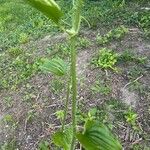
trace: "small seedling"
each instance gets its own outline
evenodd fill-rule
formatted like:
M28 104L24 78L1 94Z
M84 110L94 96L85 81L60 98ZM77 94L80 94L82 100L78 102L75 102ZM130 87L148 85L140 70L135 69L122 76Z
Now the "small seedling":
M57 118L58 119L62 121L64 117L64 110L59 110L55 112L55 114Z
M17 47L13 47L9 49L8 48L8 52L10 56L15 57L20 56L18 55L22 54L23 51L19 48Z
M134 129L137 129L137 122L138 116L130 107L129 109L126 113L125 111L125 116L126 122L130 124Z
M98 110L96 109L98 108L93 108L89 110L86 120L92 120L96 119L96 115Z
M28 42L29 40L29 38L27 34L25 33L21 33L19 39L19 43L24 44Z

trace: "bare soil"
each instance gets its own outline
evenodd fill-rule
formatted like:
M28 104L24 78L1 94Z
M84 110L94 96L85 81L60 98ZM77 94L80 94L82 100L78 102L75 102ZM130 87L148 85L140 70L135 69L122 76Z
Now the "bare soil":
M118 100L122 103L133 108L138 115L138 124L142 132L141 134L135 131L125 122L121 121L114 115L122 111L124 112L123 108L119 108L118 110L108 110L110 119L114 126L113 131L121 140L125 150L131 149L131 146L138 143L144 144L150 147L150 141L148 141L149 137L150 129L150 79L149 73L150 69L145 67L147 64L140 66L140 64L130 63L125 63L116 65L120 70L119 74L109 69L107 72L99 68L94 68L90 63L93 57L96 56L99 50L103 46L99 46L96 42L96 35L98 31L87 31L80 34L80 37L87 37L91 42L91 44L85 48L79 48L78 52L77 67L78 77L79 81L78 98L79 108L87 112L90 108L97 107L103 107L111 99ZM18 86L18 88L14 90L2 90L0 93L0 120L2 121L5 115L9 114L13 116L14 121L11 121L7 126L4 122L0 124L0 143L4 143L13 139L16 141L17 148L20 150L36 150L39 142L44 139L50 140L50 136L54 131L60 127L60 121L56 119L55 112L64 107L65 90L62 90L53 94L51 86L52 80L57 80L54 76L38 72L38 73L22 84ZM150 43L145 40L138 29L130 29L130 32L125 37L118 41L114 41L108 44L107 47L112 49L121 54L126 49L132 49L134 53L138 54L140 56L146 56L150 59ZM35 42L32 42L27 45L23 46L24 49L28 49L32 48L36 49L35 53L32 57L40 56L47 57L46 49L51 46L58 43L64 42L67 35L61 34L53 37L48 36ZM138 83L139 81L142 89L130 89L132 83L127 76L129 71L137 66L143 69L143 70L139 76ZM112 89L110 94L106 95L99 93L93 94L90 87L98 80L99 80L107 83ZM8 108L5 103L5 98L9 96L12 100L12 106ZM29 112L33 114L28 121ZM65 78L62 79L65 83ZM68 120L70 120L69 116Z

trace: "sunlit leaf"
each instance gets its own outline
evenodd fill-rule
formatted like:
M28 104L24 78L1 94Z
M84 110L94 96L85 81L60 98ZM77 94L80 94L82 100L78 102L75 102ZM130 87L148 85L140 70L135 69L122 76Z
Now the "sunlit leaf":
M58 24L59 21L62 15L62 12L60 8L57 3L53 0L24 0L27 2L32 6L37 9L45 15L56 23Z
M61 76L65 75L67 71L67 65L62 59L58 58L57 59L55 58L51 60L47 59L45 59L44 58L43 63L40 67L42 70L52 73L56 75Z
M63 148L63 150L69 150L70 148L72 137L72 132L71 128L70 128L66 129L66 130L62 132L63 131L59 131L53 134L52 139L55 145L61 148Z
M120 144L111 133L107 128L107 127L97 121L90 120L89 119L85 125L85 131L82 133L77 133L77 137L80 142L85 149L88 150L121 150L122 148L122 146Z

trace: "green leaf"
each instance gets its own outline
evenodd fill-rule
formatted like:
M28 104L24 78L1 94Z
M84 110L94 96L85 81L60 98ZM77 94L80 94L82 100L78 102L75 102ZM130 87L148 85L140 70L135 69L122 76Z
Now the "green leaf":
M106 126L102 124L97 121L92 120L88 120L85 125L85 131L82 133L78 133L76 134L77 138L85 149L88 150L122 150L122 147L119 142L118 142L107 128Z
M63 150L69 150L70 148L72 137L72 132L71 128L66 129L63 133L63 131L59 131L53 134L52 139L55 145L61 148L63 148Z
M32 6L41 12L56 23L57 25L63 13L62 12L60 8L57 3L53 0L24 0L27 2Z
M43 63L40 67L42 70L47 71L56 75L61 76L65 75L67 71L67 65L62 59L58 58L57 59L55 58L51 60L45 59L44 58Z

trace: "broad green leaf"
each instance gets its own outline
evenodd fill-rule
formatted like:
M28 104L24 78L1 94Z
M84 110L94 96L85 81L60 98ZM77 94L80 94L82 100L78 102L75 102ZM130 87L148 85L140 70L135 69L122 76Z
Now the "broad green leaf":
M119 142L118 142L107 128L107 127L97 121L92 120L88 120L85 125L85 131L82 133L77 133L77 138L85 149L88 150L122 150L122 147Z
M55 58L51 60L45 59L44 58L43 63L40 67L42 70L47 71L56 75L61 76L65 75L67 71L67 65L66 64L62 59L58 58L57 59Z
M63 150L69 150L70 148L72 137L72 132L71 128L69 128L64 131L65 132L59 131L53 134L52 139L55 145L61 148L63 148Z
M62 12L60 8L57 3L53 0L24 0L27 2L32 6L37 9L45 15L52 20L53 20L57 25L63 13Z

